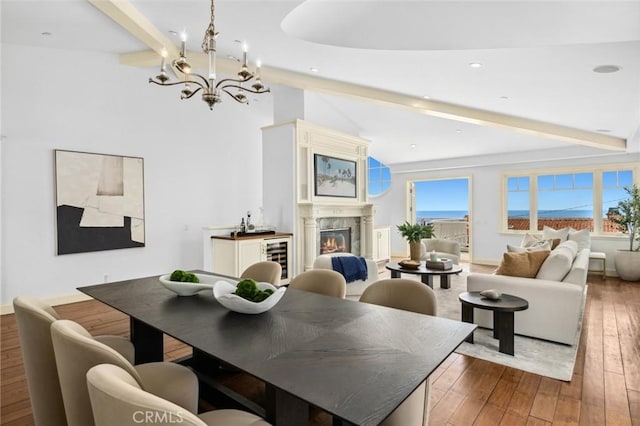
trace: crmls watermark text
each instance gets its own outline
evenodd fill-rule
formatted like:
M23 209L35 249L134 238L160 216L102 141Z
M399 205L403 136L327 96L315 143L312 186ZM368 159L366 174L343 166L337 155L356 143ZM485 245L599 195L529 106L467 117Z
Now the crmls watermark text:
M163 411L147 410L143 411L141 410L139 411L135 411L132 416L133 420L136 424L173 423L178 424L183 423L184 420L181 412L175 413Z

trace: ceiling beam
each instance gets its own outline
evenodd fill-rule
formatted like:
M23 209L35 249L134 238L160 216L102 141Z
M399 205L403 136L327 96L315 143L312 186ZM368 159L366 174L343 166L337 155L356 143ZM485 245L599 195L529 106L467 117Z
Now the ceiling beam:
M398 107L429 115L479 125L504 128L523 133L566 142L615 151L625 151L627 143L625 139L555 124L469 107L438 101L424 99L400 93L328 79L283 69L263 66L261 70L262 79L267 82L312 91L351 98L386 106ZM174 44L165 36L126 0L87 0L92 4L152 49L151 51L122 54L119 61L123 64L140 67L156 67L160 61L159 55L163 48L169 52L169 57L178 57L178 51ZM238 62L224 57L217 57L218 72L234 75L238 68ZM202 52L188 52L191 66L207 68L207 57Z

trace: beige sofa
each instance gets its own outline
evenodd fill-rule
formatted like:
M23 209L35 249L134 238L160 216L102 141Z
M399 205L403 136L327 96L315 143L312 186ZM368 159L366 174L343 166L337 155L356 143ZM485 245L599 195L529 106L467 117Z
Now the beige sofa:
M573 345L576 341L579 324L582 318L587 289L586 282L590 251L586 248L578 251L576 246L576 253L570 265L569 271L560 279L546 279L551 275L556 274L563 275L551 255L545 261L536 278L526 278L503 275L472 273L467 278L467 291L480 291L490 289L496 289L503 293L521 297L529 301L529 308L524 311L516 312L514 329L517 334ZM493 317L490 311L474 309L474 322L482 327L493 329Z
M366 280L357 280L347 284L346 297L359 297L366 287L379 279L377 263L370 259L366 259L367 269L367 273L368 275ZM313 269L328 269L333 270L331 257L338 256L354 256L353 254L347 253L334 253L330 254L326 254L320 255L314 260Z

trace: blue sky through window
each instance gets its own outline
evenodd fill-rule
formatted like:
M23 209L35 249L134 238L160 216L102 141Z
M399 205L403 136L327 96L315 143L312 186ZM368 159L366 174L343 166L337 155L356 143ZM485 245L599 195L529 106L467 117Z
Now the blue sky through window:
M368 192L370 196L375 196L381 194L389 189L391 182L391 175L389 167L372 157L368 157Z
M416 211L468 211L468 179L462 178L460 179L432 180L433 181L415 181L415 187Z

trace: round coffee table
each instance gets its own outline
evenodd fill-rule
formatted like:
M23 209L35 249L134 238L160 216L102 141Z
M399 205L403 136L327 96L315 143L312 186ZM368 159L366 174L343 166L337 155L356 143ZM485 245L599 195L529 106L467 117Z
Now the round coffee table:
M499 339L499 352L511 355L514 355L514 312L528 309L528 301L522 298L515 296L506 294L502 294L500 298L496 300L488 299L480 295L480 292L464 292L459 295L459 299L462 304L462 322L474 323L473 310L475 308L493 311L493 337ZM465 340L470 343L473 343L473 333Z
M421 282L428 285L429 287L433 288L433 276L440 276L440 288L446 289L450 289L450 275L459 274L462 270L461 266L453 264L451 269L427 269L423 260L418 269L412 269L404 268L396 262L390 262L386 264L386 269L391 270L391 278L400 278L402 273L412 274L421 276Z

